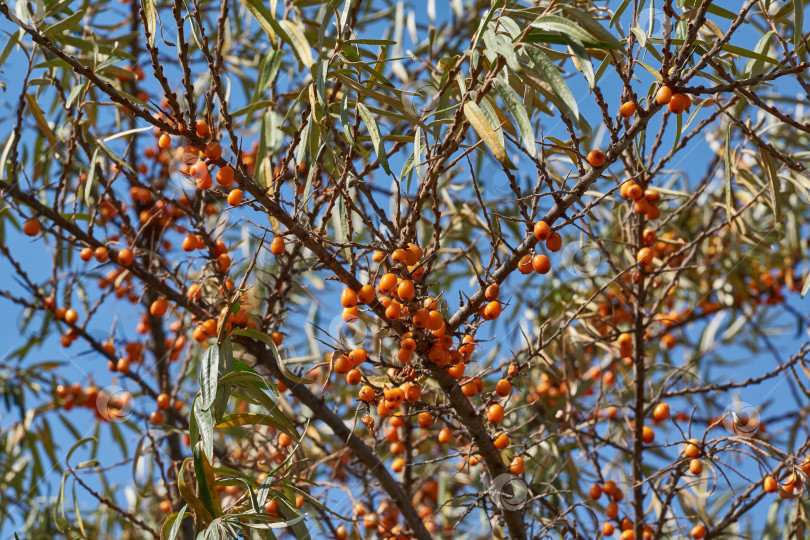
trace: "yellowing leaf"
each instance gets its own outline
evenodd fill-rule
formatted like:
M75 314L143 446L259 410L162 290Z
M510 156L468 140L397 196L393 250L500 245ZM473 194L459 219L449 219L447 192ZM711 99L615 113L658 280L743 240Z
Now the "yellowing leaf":
M500 163L509 168L514 169L515 167L507 155L504 147L499 141L494 129L488 123L485 116L478 105L471 101L464 104L464 113L466 118Z

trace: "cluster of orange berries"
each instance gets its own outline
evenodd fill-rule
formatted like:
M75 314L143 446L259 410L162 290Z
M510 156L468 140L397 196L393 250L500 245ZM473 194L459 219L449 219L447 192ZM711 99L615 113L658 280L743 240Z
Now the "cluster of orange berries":
M680 114L686 111L691 107L692 101L688 94L674 93L670 87L666 86L662 86L658 91L656 95L656 102L660 105L667 105L669 112L676 114Z
M63 347L69 347L80 335L75 327L78 322L79 318L78 312L72 308L66 308L61 306L57 307L55 299L50 296L43 299L43 307L45 310L53 313L55 319L63 321L71 325L61 337L60 342Z
M604 495L609 499L605 512L608 519L616 522L621 533L620 540L635 540L634 524L630 518L626 517L618 520L619 510L618 503L624 499L624 492L611 480L607 480L602 484L594 483L589 490L590 500L597 501ZM613 536L617 526L609 520L602 523L601 531L603 536L608 537ZM707 531L704 525L698 524L691 531L691 537L696 540L704 539ZM645 524L642 529L642 539L647 540L653 538L654 532L652 527Z
M660 194L657 190L651 188L643 189L639 185L629 179L620 186L620 193L623 198L634 201L633 206L635 212L640 215L644 216L649 220L657 219L660 215L660 211L657 205L661 199ZM645 231L645 244L650 245L655 241L655 232L650 240L646 237L647 231Z
M543 254L535 253L537 254L525 254L518 262L517 270L526 276L534 271L540 274L545 274L549 272L551 268L551 263L547 256ZM538 242L544 242L547 249L552 252L558 252L562 247L562 238L560 234L556 232L552 232L549 225L544 221L537 221L533 227L533 233ZM489 300L490 292L489 287L485 292ZM492 284L495 288L494 296L497 296L497 285Z
M198 188L202 191L212 188L213 180L209 171L209 166L214 162L220 159L222 155L222 149L219 143L212 140L207 143L204 150L199 151L193 146L177 149L177 157L184 161L179 170L183 174L194 179ZM226 188L232 185L234 181L234 169L227 165L220 168L216 174L217 183L221 186ZM195 125L195 130L198 137L208 138L212 132L206 122L202 120L198 120ZM230 206L237 206L241 203L243 195L241 189L235 188L229 192L227 199ZM169 149L172 143L171 138L168 134L162 133L158 140L158 148L165 150ZM187 156L198 156L198 161L189 164Z
M80 383L76 382L69 386L57 385L54 403L66 411L70 411L76 406L84 407L93 411L96 418L102 421L112 420L123 416L122 410L132 402L132 396L127 392L113 395L108 398L92 383L85 388ZM105 405L105 410L101 410L101 405Z
M149 422L154 425L159 425L165 422L165 411L169 410L173 407L178 413L182 412L185 405L184 401L176 398L173 403L171 397L166 393L162 393L157 396L156 401L157 409L150 413Z

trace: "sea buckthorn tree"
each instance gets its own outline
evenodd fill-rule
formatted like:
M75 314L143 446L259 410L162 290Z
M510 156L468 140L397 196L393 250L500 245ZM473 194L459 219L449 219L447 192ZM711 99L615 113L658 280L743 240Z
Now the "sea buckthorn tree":
M808 533L808 313L808 174L810 85L803 1L747 0L174 0L106 1L0 0L3 113L0 123L0 250L5 353L0 363L0 504L2 536L26 538L515 538L806 538Z

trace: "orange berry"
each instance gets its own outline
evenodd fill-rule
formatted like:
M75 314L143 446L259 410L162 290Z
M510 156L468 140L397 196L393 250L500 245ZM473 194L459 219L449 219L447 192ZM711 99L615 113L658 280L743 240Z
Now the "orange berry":
M627 197L633 200L640 200L643 196L643 190L638 184L632 183L626 188Z
M149 422L154 425L164 424L165 419L164 415L160 410L156 410L151 413L149 418Z
M183 240L181 246L184 251L188 252L193 251L197 248L197 244L195 236L189 233Z
M118 252L117 258L118 262L121 266L129 266L134 260L134 256L132 250L128 248L124 248Z
M199 181L203 179L207 176L209 176L208 165L203 161L198 161L192 165L190 169L190 172L193 177Z
M158 141L158 146L162 149L166 149L170 148L171 144L171 136L165 133L160 136L160 137Z
M278 502L275 500L271 500L265 504L265 512L269 515L275 517L279 517L280 515L278 507Z
M360 288L357 296L360 303L365 304L370 304L376 298L376 294L373 285L365 285Z
M157 398L156 401L158 409L163 410L168 410L170 406L170 396L166 393L160 393Z
M408 300L412 299L415 293L413 281L406 279L401 281L397 288L397 295L400 299L404 300Z
M542 242L547 240L551 234L551 230L549 226L546 222L542 221L537 221L534 226L534 235L537 240Z
M41 223L35 218L30 218L24 223L23 227L23 231L25 235L30 236L37 236L41 230Z
M496 283L489 285L485 290L485 297L488 301L492 301L497 299L499 295L499 285Z
M773 493L778 490L778 486L776 480L771 476L766 476L763 482L763 488L766 493Z
M620 115L625 118L628 118L634 115L636 108L634 102L626 102L622 104L619 110Z
M660 402L655 408L653 414L654 419L660 422L664 421L668 419L670 414L670 408L668 404L664 402Z
M199 137L206 137L210 134L210 130L208 124L203 120L197 120L195 126L196 132Z
M281 255L285 250L285 243L283 237L275 237L271 243L270 249L272 254L277 255Z
M707 531L704 525L700 524L693 527L690 534L696 540L702 540L705 536Z
M75 324L78 320L78 313L74 309L70 308L65 311L64 317L64 321L69 324Z
M333 368L336 373L341 374L346 374L352 369L352 365L350 360L348 356L342 355L333 360Z
M608 518L615 519L618 515L618 505L615 501L611 501L608 505L606 509L606 514Z
M494 424L499 424L504 418L504 408L498 403L491 405L487 411L487 420Z
M239 206L242 202L243 194L240 189L233 189L228 195L227 200L228 204L233 207Z
M348 289L344 289L341 295L341 303L344 308L353 307L357 305L357 294L354 290Z
M633 529L628 529L621 532L620 539L623 540L635 540L635 533Z
M450 442L452 435L451 431L447 427L443 427L440 431L438 435L438 441L443 444Z
M196 180L196 184L199 189L203 191L209 189L212 185L212 180L210 175L206 174L205 176Z
M447 370L449 375L456 379L461 379L464 375L465 370L467 366L462 362L458 362L453 365Z
M107 262L108 258L108 252L105 246L100 246L94 250L94 257L99 263L103 263Z
M395 275L391 273L387 273L382 276L379 284L379 288L383 293L388 294L392 292L396 289L397 285L397 279Z
M643 231L642 235L643 243L648 246L653 244L656 239L656 234L653 230L648 228Z
M216 175L216 179L219 184L224 186L228 186L232 184L234 177L234 173L233 169L229 166L225 166L220 168Z
M542 254L539 254L532 258L532 266L535 272L541 274L545 274L550 271L551 265L548 257Z
M602 526L602 533L604 537L608 537L613 535L615 530L614 525L609 522L604 522Z
M684 446L684 455L690 458L695 458L699 456L700 452L699 445L699 441L693 438L688 440L690 441Z
M150 308L150 312L153 316L158 317L163 317L166 313L168 309L168 302L163 298L158 298L151 304Z
M350 352L349 357L352 363L353 368L360 365L366 361L368 356L367 352L363 349L355 349Z
M493 301L488 303L484 309L484 318L487 320L493 320L497 318L501 314L502 310L502 305L497 301Z
M658 91L656 95L656 100L659 105L664 105L670 103L673 96L672 90L666 86L662 86Z
M284 433L280 433L279 435L278 442L279 446L283 447L287 447L291 445L292 444L292 440L290 436Z
M519 260L517 268L522 274L526 275L531 274L533 270L532 261L533 263L533 257L529 254L525 255Z
M500 379L496 384L495 389L496 393L501 397L507 397L511 392L512 386L510 382L505 379Z
M555 232L556 233L552 233L546 242L546 246L550 251L555 252L559 251L562 246L562 239L560 234Z
M205 153L205 157L211 160L216 160L220 158L222 154L222 149L219 143L212 141L206 145L204 153Z
M643 426L642 431L642 441L647 444L649 444L653 442L655 435L654 430L653 430L647 426Z
M433 424L433 418L430 412L424 411L417 414L417 421L418 425L422 428L426 428Z
M353 386L359 384L362 378L362 375L360 371L356 369L351 369L346 376L346 382Z
M509 468L510 472L513 474L519 475L523 473L524 467L524 462L523 458L519 456L515 456L511 462Z
M588 154L587 159L588 163L594 168L598 168L604 165L606 159L604 153L600 150L593 150Z
M443 317L439 311L429 311L428 315L427 328L432 331L437 331L444 327L445 323Z
M689 466L690 472L695 475L700 475L703 469L702 464L700 460L696 458L691 460Z
M86 247L81 250L80 254L80 258L84 261L86 262L90 261L93 257L93 249L89 247Z
M591 487L589 491L589 497L593 500L598 500L601 496L603 492L601 487L598 483L594 483Z
M494 439L493 444L498 450L502 450L508 447L510 442L508 435L501 433Z
M372 387L366 385L361 388L358 395L360 400L366 402L372 402L375 398L375 393Z
M668 108L671 113L676 114L680 114L684 112L687 108L689 103L689 99L685 95L681 94L673 94L668 104Z
M639 250L637 256L637 262L642 265L648 265L652 263L654 256L654 254L650 248L644 247Z
M385 314L388 319L394 320L399 319L402 313L402 307L400 303L396 301L391 301L385 311Z
M344 308L342 313L342 317L345 322L349 323L353 323L359 320L359 309L356 307L349 308Z

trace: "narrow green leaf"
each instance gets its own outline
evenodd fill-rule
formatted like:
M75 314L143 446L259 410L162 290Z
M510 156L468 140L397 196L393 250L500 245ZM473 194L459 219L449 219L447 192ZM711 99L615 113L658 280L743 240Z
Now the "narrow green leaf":
M500 78L496 78L494 84L499 95L506 106L514 118L521 133L521 137L528 152L533 158L536 154L535 139L530 119L521 98L508 83Z
M728 127L725 140L724 165L725 201L727 219L730 228L732 225L732 218L734 209L733 205L732 184L731 185L732 177L731 169L730 146L731 126Z
M581 42L586 43L594 41L594 37L584 29L567 19L554 15L540 16L532 22L530 26L539 29L552 32L556 32L566 37L575 39Z
M80 10L50 26L43 31L43 34L49 37L52 37L59 34L63 31L68 29L72 29L76 30L79 29L79 22L86 14L86 10Z
M284 31L275 19L274 15L270 12L261 0L240 0L246 8L257 20L262 28L270 39L270 42L274 49L277 48L277 43L278 35L284 34ZM288 36L282 36L283 41L289 41Z
M565 38L570 50L576 59L580 69L588 83L590 88L593 88L595 84L595 79L592 64L588 53L581 41L566 35Z
M291 45L296 56L307 70L314 62L311 48L302 30L297 23L288 19L279 21L279 23L284 30L284 32L280 34L282 38Z
M624 11L629 5L631 0L624 0L621 4L616 10L610 20L610 26L614 26L619 20L621 16Z
M202 409L198 400L194 400L193 411L197 426L202 447L206 457L213 458L213 432L214 424L210 410Z
M213 519L210 512L206 507L194 493L190 486L186 483L184 471L189 462L193 462L194 458L186 458L183 463L178 474L178 489L182 498L185 500L192 509L197 519L208 525Z
M781 226L782 218L780 188L780 183L774 161L770 153L767 149L760 147L759 150L769 185L769 190L775 221L775 225L777 228Z
M233 357L232 344L230 338L226 337L220 347L218 371L218 380L221 380L224 376L233 371ZM218 422L223 416L226 410L230 395L230 385L221 383L217 386L215 399L213 404L215 421Z
M0 66L1 68L8 56L14 48L19 42L20 37L21 37L25 31L21 29L20 31L12 34L11 33L7 43L0 54Z
M799 50L803 44L803 24L804 4L804 0L793 0L794 16L794 28L793 33L794 49Z
M178 512L170 514L164 524L161 530L161 540L176 540L186 511L188 507L186 503ZM167 531L170 524L171 528Z
M193 455L194 467L200 500L212 517L217 518L222 514L219 497L217 493L216 484L212 466L205 455L202 451L202 445L199 443L193 446Z
M212 405L216 395L219 360L219 346L213 345L206 350L200 363L199 382L201 390L201 401L200 405L202 409L209 410Z
M381 138L379 128L376 121L366 106L358 102L356 106L361 118L369 131L377 156L385 172L390 175L392 174L388 164L384 146Z
M641 28L635 26L630 28L630 30L636 37L641 47L646 47L646 43L647 37L641 29Z
M568 86L560 73L559 69L550 60L540 47L530 45L524 48L531 59L535 67L549 85L554 93L562 102L567 110L563 111L569 116L574 119L579 119L579 113L577 103Z

